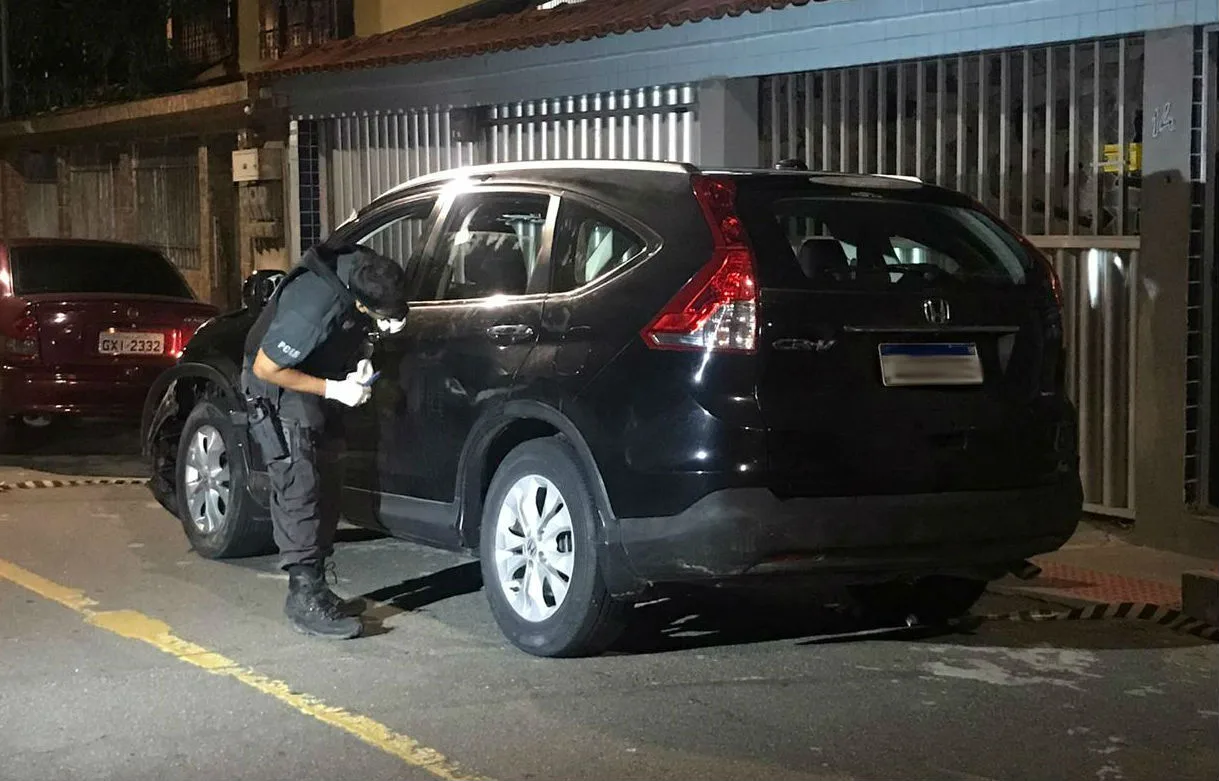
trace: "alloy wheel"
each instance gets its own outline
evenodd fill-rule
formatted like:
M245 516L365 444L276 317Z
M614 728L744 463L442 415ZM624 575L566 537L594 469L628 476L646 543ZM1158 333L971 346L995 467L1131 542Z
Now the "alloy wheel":
M528 475L517 480L506 494L497 515L494 554L499 587L513 610L526 621L539 622L551 617L562 605L570 587L575 564L574 533L570 510L562 494L550 480L538 475Z
M230 499L231 485L227 450L221 434L213 425L202 425L194 434L187 451L184 478L187 509L191 521L202 534L214 534L223 525Z

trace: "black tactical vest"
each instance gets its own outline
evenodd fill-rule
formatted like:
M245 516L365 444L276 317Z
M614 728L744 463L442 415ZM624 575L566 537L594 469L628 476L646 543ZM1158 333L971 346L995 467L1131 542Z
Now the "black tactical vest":
M294 368L305 373L326 379L342 380L362 355L374 322L356 309L356 298L337 275L338 255L332 250L317 247L306 252L299 263L287 273L263 308L247 335L244 347L245 355L244 369L250 367L276 314L283 291L290 282L306 274L314 274L325 280L339 304L330 310L337 322L321 324L330 332L319 346Z

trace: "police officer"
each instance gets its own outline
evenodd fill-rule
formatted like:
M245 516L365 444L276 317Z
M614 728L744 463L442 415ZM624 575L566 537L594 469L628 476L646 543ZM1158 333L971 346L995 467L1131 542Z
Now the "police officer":
M407 313L406 278L400 265L362 246L327 247L322 245L309 250L281 282L247 335L242 380L250 415L250 432L266 459L272 490L271 514L281 567L289 573L289 589L284 612L294 627L305 634L342 639L356 637L362 632L361 605L343 602L325 583L326 561L331 554L339 513L341 475L337 467L342 448L341 406L356 407L370 399L375 372L370 361L374 328L390 332L402 330Z

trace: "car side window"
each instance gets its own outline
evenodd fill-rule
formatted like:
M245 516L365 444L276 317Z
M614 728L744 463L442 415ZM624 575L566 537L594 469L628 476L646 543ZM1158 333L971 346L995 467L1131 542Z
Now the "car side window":
M536 289L535 278L539 270L551 197L543 194L500 192L475 192L459 196L455 199L438 237L436 248L421 294L424 300L448 301L478 299L501 295L514 296L524 295Z
M555 245L552 264L554 268L553 292L566 292L584 286L635 258L645 250L646 242L636 234L606 215L578 201L566 198L561 205L555 231Z
M355 242L397 262L407 271L408 278L414 277L422 260L427 237L427 229L436 201L436 197L429 197L408 203L372 224L367 231L356 233Z

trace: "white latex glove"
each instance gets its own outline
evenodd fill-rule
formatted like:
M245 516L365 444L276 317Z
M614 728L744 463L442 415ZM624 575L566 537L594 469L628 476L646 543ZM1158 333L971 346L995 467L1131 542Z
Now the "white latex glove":
M406 319L377 319L378 328L383 332L391 334L396 334L402 331L406 324Z
M349 374L347 379L354 379L362 384L368 384L375 372L371 360L367 359L361 359L357 364L356 369L353 373Z
M326 380L325 387L325 399L337 401L349 407L357 407L368 401L372 392L371 387L362 384L356 377L356 372L351 372L344 381Z

